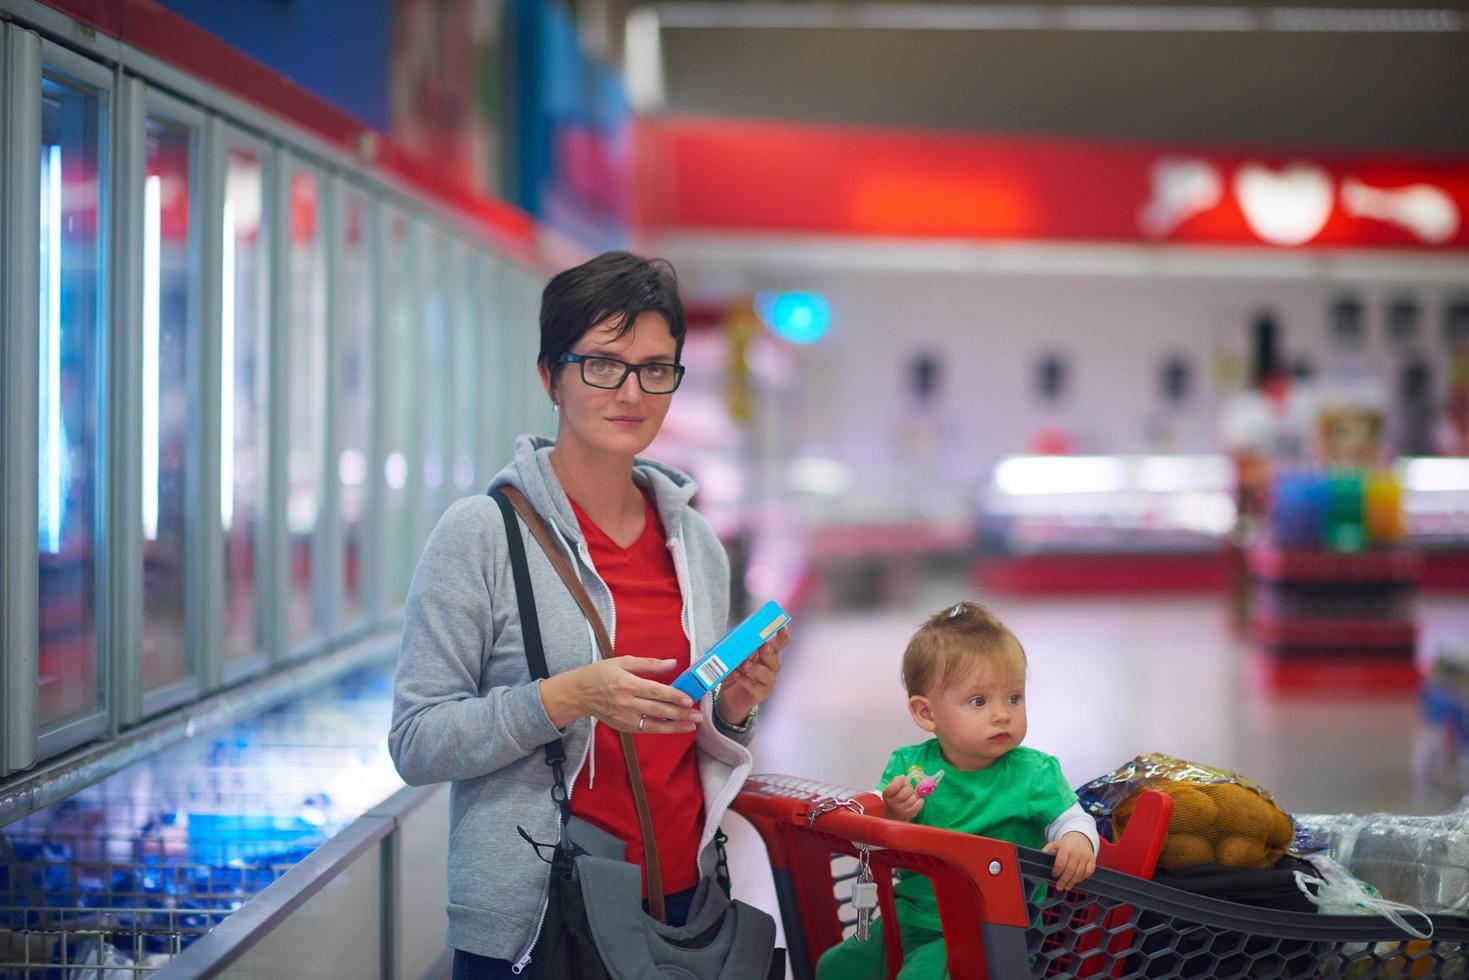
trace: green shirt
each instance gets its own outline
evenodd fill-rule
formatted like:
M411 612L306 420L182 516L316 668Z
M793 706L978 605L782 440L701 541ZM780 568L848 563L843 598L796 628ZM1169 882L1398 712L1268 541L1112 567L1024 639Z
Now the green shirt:
M930 777L942 770L943 775L912 822L1001 840L1031 848L1043 847L1046 827L1077 802L1077 796L1064 779L1057 758L1025 746L1017 746L984 770L960 771L944 761L937 738L894 750L878 784L879 791L896 776L907 776L910 766L918 766ZM900 918L910 925L942 931L936 897L930 880L916 873L907 873L894 889Z

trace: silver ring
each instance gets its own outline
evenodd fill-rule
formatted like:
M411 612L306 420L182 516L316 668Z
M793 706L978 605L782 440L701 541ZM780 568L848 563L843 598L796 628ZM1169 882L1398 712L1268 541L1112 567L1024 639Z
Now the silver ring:
M643 732L645 723L647 719L647 714L641 714L639 720L636 730L640 733Z

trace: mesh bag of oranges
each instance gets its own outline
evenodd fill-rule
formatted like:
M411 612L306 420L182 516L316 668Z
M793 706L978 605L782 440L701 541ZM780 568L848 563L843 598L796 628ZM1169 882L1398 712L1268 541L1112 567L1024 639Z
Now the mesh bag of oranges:
M1121 767L1085 785L1078 793L1083 806L1097 819L1102 830L1115 840L1122 832L1142 791L1159 790L1173 798L1173 810L1158 866L1169 872L1204 864L1216 864L1239 868L1264 868L1272 866L1288 851L1299 853L1320 849L1322 845L1306 836L1298 837L1293 819L1276 804L1268 792L1242 776L1212 767L1156 753L1137 757Z

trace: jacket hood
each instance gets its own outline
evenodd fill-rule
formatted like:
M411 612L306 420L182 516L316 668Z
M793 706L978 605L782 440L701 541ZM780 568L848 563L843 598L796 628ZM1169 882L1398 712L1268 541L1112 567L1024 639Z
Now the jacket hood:
M549 457L556 441L547 437L527 434L517 437L513 460L491 479L488 490L508 484L520 490L542 518L552 522L569 541L583 543L584 536L568 498L555 474ZM698 483L678 469L638 455L634 460L633 479L638 486L652 490L657 510L666 535L672 539L681 533L681 517L698 489Z

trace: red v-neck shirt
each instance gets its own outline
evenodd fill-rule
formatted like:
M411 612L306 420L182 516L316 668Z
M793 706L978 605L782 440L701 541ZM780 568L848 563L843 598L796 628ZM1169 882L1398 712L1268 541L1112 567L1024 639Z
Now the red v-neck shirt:
M676 659L675 668L650 678L668 685L690 664L690 648L681 623L683 602L665 532L647 492L643 493L647 524L639 538L624 550L596 526L575 501L571 502L597 571L611 591L615 613L614 655ZM684 734L637 734L633 736L646 790L661 866L664 892L669 894L691 888L698 883L697 853L704 820L703 797L696 764L695 732ZM595 725L596 780L592 782L590 760L579 772L569 801L572 813L627 842L627 861L643 864L644 846L618 733L608 725Z

